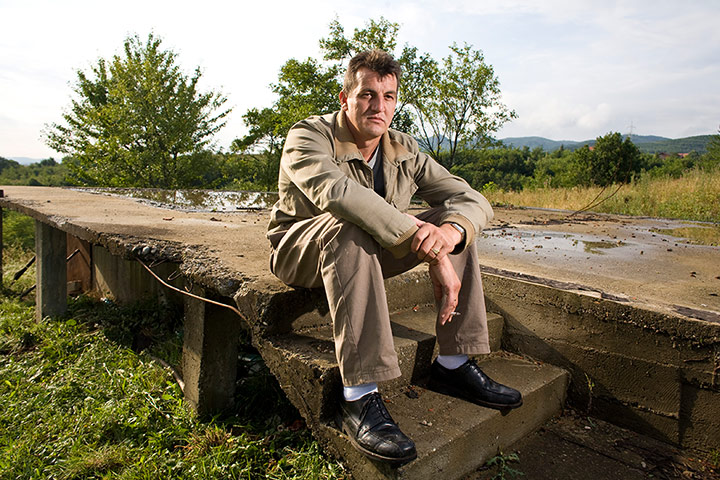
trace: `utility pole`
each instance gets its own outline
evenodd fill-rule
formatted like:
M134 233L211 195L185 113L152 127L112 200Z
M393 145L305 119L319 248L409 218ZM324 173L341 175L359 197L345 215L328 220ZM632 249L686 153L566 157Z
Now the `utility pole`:
M635 128L632 120L631 119L631 123L629 127L629 133L628 135L632 141L632 136Z

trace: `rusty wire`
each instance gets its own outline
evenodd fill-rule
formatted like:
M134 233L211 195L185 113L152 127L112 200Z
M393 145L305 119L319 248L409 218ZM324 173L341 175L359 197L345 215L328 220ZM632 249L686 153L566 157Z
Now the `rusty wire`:
M226 304L209 299L186 291L178 288L166 282L161 278L154 272L140 259L136 258L137 261L157 280L162 284L168 288L175 291L188 296L192 298L206 302L212 304L230 309L247 322L246 317L236 308L231 305Z

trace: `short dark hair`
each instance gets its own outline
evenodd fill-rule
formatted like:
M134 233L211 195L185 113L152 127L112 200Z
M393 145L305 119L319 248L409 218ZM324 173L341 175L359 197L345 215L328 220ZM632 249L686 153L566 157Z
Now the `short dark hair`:
M375 49L361 52L354 56L350 61L344 78L343 91L347 95L357 86L357 72L362 68L366 68L376 73L381 77L392 75L396 77L398 88L399 88L402 70L400 64L389 54L383 50Z

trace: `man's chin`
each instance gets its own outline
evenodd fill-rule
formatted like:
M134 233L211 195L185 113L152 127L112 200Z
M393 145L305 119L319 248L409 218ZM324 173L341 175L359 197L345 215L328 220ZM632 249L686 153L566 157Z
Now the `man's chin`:
M381 136L387 131L388 127L383 123L374 122L369 125L367 125L365 130L369 135L376 136Z

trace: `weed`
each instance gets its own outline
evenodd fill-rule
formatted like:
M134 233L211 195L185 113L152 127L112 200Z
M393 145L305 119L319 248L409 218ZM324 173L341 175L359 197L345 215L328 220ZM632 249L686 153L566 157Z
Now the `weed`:
M587 373L585 373L586 383L588 390L588 401L586 411L587 414L591 414L590 413L592 409L593 393L595 385L594 381L589 377Z
M709 452L708 457L708 462L712 468L716 469L720 468L720 449L714 449Z
M498 450L498 454L487 461L486 466L497 469L497 473L492 478L492 480L506 480L508 474L512 477L521 476L525 473L511 467L510 463L518 462L520 461L518 453L504 454Z

